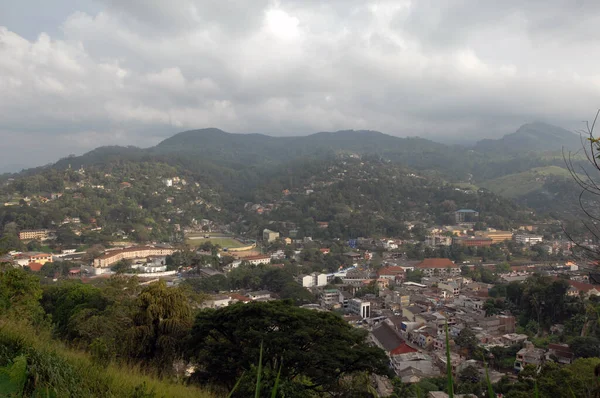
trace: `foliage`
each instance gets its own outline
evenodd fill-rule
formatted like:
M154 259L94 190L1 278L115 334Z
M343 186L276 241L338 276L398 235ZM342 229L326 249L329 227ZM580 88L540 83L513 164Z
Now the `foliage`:
M343 376L360 370L389 375L386 356L382 350L365 344L365 334L332 313L312 311L295 307L283 301L259 303L237 304L215 310L204 310L197 316L192 332L188 354L201 368L196 377L228 385L239 378L242 372L249 370L259 354L260 340L264 341L264 370L269 369L274 374L282 360L286 363L281 372L281 387L284 392L288 388L304 392L313 391L333 391Z
M133 315L133 326L129 334L131 341L130 357L138 359L143 363L152 365L163 372L170 373L173 361L183 356L184 341L192 324L192 310L189 302L183 291L177 288L168 288L163 280L152 284L142 290L137 299L136 305L137 309Z
M144 374L134 367L126 367L114 365L97 365L87 355L68 349L50 338L48 334L18 322L5 322L0 319L0 395L5 396L94 398L107 397L183 398L192 397L200 398L213 396L209 391L190 386L185 386L156 378Z
M39 324L44 321L44 313L39 301L42 295L42 291L38 278L19 268L15 268L0 265L0 313L7 317L16 319L25 320L33 324Z

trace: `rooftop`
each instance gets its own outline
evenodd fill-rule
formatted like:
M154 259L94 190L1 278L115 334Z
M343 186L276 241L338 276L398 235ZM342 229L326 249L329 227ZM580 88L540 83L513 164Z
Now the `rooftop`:
M426 258L415 267L420 268L449 268L447 267L453 268L458 267L457 265L453 263L450 259L444 258Z

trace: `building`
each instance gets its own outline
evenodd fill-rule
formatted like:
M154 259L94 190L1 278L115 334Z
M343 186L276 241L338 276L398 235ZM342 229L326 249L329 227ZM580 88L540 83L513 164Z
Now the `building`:
M467 222L474 222L478 220L479 214L477 211L469 209L460 209L455 212L455 220L457 224Z
M202 307L203 308L213 308L213 309L226 307L229 306L231 299L229 296L225 295L214 295L209 298L203 302Z
M309 275L300 275L296 277L296 281L304 287L321 287L327 285L327 274L314 272Z
M48 262L53 262L53 258L52 254L48 253L36 252L25 252L27 253L22 253L15 256L15 261L18 265L23 266L29 266L34 263L43 265Z
M453 244L462 246L473 247L488 247L492 245L493 241L491 238L483 237L470 236L468 237L453 237Z
M425 244L429 246L450 246L452 243L452 238L448 236L437 234L429 234L425 239Z
M565 364L571 364L574 358L574 354L570 349L569 345L565 344L550 343L548 346L548 351L545 358L557 361L558 363Z
M513 239L513 233L510 231L476 231L475 236L481 237L488 238L492 239L493 244L511 240Z
M537 367L543 364L545 357L545 350L539 348L535 348L531 342L527 341L525 343L525 347L518 351L516 355L516 359L514 365L514 370L519 372L523 370L525 366L529 365L533 365Z
M380 348L384 350L391 357L395 351L399 354L409 352L416 352L417 350L406 345L398 332L393 329L389 324L383 322L373 329L371 333L373 342Z
M444 275L460 275L460 267L447 258L428 258L423 260L423 261L416 265L415 269L420 270L427 276L431 276L435 274Z
M457 283L453 282L440 282L437 287L449 293L450 295L455 296L459 296L460 292L460 288Z
M254 256L250 256L242 258L242 262L247 262L253 265L265 264L269 264L271 261L271 257L268 255L256 255Z
M336 289L324 289L321 295L321 302L323 306L332 306L338 304L340 304L341 300L340 299L340 291Z
M50 239L54 231L46 229L37 229L33 230L23 230L19 232L19 240L29 240L38 239L42 241Z
M348 301L348 310L352 313L360 316L363 318L370 318L371 314L371 306L370 302L364 301L355 298Z
M314 285L314 280L312 276L313 275L308 275L302 274L295 277L295 279L301 286L306 288L313 287Z
M502 336L502 342L507 345L511 345L524 343L528 338L528 336L524 334L509 333Z
M106 251L104 254L93 260L93 266L96 268L108 268L120 261L126 259L132 259L145 258L155 256L164 256L171 255L174 251L171 247L148 246L136 246L118 250Z
M279 232L272 231L268 229L265 229L263 232L263 241L270 242L272 242L278 239L280 235L279 236Z
M534 245L543 241L543 237L539 235L525 234L518 234L514 236L514 238L515 242L527 245Z
M256 300L260 300L271 299L271 293L268 291L262 290L264 291L260 291L250 292L245 295L253 301Z
M377 274L380 279L387 279L391 281L403 281L405 276L405 271L403 267L397 266L388 266L378 270Z

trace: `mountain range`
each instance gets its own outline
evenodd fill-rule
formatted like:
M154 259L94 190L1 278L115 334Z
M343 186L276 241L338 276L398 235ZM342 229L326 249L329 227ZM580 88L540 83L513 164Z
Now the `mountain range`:
M425 172L438 177L449 183L466 184L477 188L481 187L531 207L530 199L535 198L533 207L540 211L556 211L571 202L574 185L570 184L570 177L565 167L562 150L575 151L582 145L579 136L559 127L537 122L523 125L515 132L498 139L484 139L469 147L443 144L417 137L402 138L367 130L349 130L333 132L322 132L306 136L288 137L276 137L259 134L233 134L214 128L185 131L166 139L153 147L143 149L135 147L101 147L82 155L62 159L50 167L56 168L77 167L105 163L124 158L135 161L163 161L199 171L206 180L216 183L228 181L241 191L255 189L258 180L278 177L278 172L286 169L289 164L307 159L321 159L340 154L352 154L360 156L375 156L420 172ZM539 200L540 195L547 199L550 186L558 181L564 182L568 188L564 195L554 192L550 200ZM40 168L23 171L25 175L35 174ZM585 165L584 159L575 158L576 165Z

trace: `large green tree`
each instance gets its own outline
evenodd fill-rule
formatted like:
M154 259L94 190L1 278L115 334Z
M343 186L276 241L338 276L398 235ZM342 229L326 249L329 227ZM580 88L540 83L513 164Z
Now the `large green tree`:
M143 363L154 366L163 373L170 373L174 361L182 356L184 339L188 336L193 320L192 310L189 300L182 289L166 286L164 280L150 285L142 290L137 300L136 306L137 308L133 316L133 326L130 330L130 355Z
M219 309L202 311L196 318L188 348L188 355L198 366L196 377L230 387L246 370L258 362L261 341L263 345L263 364L268 369L277 369L283 361L281 376L284 388L294 385L293 391L303 391L298 397L311 391L335 391L342 376L364 371L388 375L389 371L386 354L378 348L366 345L366 332L353 328L337 315L327 312L320 312L299 308L286 301L237 304Z

